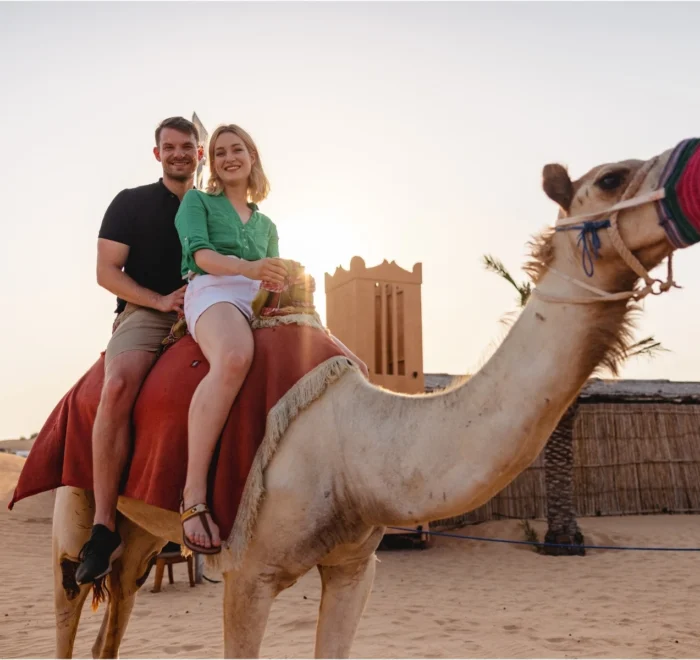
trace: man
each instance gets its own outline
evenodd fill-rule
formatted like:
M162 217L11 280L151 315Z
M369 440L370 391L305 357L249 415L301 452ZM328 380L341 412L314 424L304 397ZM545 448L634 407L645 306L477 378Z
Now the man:
M162 341L168 334L183 304L185 287L181 277L181 245L173 222L182 198L193 185L196 168L203 155L196 126L182 117L173 117L162 121L155 132L154 156L162 165L163 177L155 183L121 191L107 209L99 231L97 257L97 283L117 296L117 316L105 356L105 376L92 436L95 514L91 537L82 549L76 579L82 585L110 572L112 562L123 552L123 544L116 528L116 510L119 488L130 449L131 412L139 390L153 364Z

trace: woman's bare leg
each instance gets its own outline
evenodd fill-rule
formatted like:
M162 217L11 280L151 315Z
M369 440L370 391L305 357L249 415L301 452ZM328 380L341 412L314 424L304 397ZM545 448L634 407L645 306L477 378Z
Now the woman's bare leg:
M232 405L244 381L252 362L253 350L253 336L248 322L243 315L234 305L227 303L217 303L205 311L196 322L196 339L210 366L210 370L196 388L190 405L188 423L188 463L184 497L185 508L207 502L207 476L214 449L227 419ZM206 548L220 545L219 529L212 521L208 520L212 535L211 543L200 517L194 517L185 522L184 529L189 541Z

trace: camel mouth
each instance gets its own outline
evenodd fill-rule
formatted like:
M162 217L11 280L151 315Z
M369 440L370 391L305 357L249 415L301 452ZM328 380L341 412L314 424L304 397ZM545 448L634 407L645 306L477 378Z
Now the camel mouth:
M664 189L666 195L656 203L659 222L665 231L668 239L675 248L686 248L700 241L700 137L682 141L672 152L661 176L659 187Z

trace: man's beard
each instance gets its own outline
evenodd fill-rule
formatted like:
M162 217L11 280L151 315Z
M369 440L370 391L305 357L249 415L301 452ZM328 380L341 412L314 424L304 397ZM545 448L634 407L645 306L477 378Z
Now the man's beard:
M194 172L190 173L176 173L166 172L169 178L175 181L181 182L185 182L194 177Z
M173 172L174 168L166 168L165 171L168 177L175 181L184 182L188 181L189 179L193 178L194 174L194 170L190 172L174 171ZM189 163L186 164L189 165Z

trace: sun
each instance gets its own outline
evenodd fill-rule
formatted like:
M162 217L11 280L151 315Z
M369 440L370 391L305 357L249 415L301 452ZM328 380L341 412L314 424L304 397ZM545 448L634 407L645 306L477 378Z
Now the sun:
M353 255L362 255L363 249L349 215L345 217L339 210L316 207L302 209L292 214L285 214L276 222L280 241L280 257L294 260L302 264L307 272L315 279L316 287L314 302L319 315L325 320L325 273L333 274L338 266L348 268Z
M287 215L277 223L280 240L280 256L300 262L315 279L319 290L323 290L323 277L326 272L332 274L338 266L348 267L352 256L361 255L363 250L349 217L343 219L335 208L332 213L326 209L314 208Z

